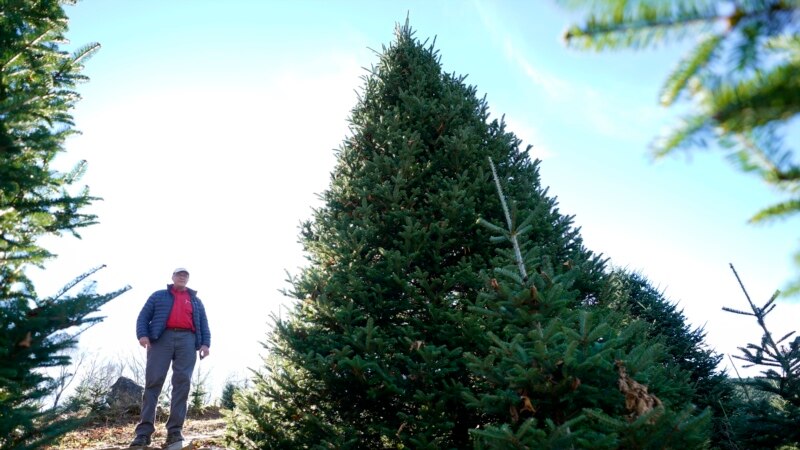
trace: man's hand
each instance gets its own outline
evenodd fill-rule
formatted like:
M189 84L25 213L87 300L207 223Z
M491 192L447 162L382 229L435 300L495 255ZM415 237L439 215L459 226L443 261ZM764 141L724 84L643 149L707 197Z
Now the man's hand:
M209 355L210 351L208 346L202 345L199 350L200 359L203 359Z
M146 337L143 337L139 338L139 343L143 348L147 349L151 346L149 338L145 336Z

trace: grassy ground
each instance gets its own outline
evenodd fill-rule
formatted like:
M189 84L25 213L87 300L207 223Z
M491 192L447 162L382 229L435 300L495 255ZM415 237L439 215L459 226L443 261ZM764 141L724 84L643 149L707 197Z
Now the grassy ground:
M127 448L134 435L134 430L139 418L135 416L126 416L110 419L96 420L64 436L58 444L47 447L42 450L105 450L121 448ZM210 409L200 417L190 415L187 419L183 431L184 438L193 440L195 450L225 450L223 436L225 428L225 422L218 409ZM156 425L156 431L153 437L152 448L160 448L166 437L166 432L164 425L167 417L162 417Z

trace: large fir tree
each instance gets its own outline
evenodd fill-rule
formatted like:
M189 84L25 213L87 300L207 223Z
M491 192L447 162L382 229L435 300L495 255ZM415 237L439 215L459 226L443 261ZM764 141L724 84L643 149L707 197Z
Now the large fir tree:
M60 173L49 167L54 158L64 150L64 139L74 132L70 111L79 97L73 90L76 83L85 80L81 73L81 61L98 47L95 43L70 54L61 50L67 23L61 2L54 0L27 1L12 0L2 2L0 14L0 325L0 449L29 449L40 448L68 429L74 423L60 419L56 411L42 411L40 400L51 392L53 385L42 369L70 363L63 351L75 344L75 330L100 320L88 315L126 289L102 295L95 293L93 285L84 283L97 269L92 270L78 277L52 297L40 298L25 273L25 268L35 265L40 266L53 255L37 243L41 237L72 233L95 222L95 217L82 211L95 200L86 189L70 189L84 170L83 162L69 173ZM74 287L80 290L76 295L69 294Z
M254 389L242 396L228 428L231 445L264 448L465 448L471 445L469 430L483 422L483 412L467 406L465 394L474 379L466 367L465 351L471 351L482 331L464 318L483 285L481 273L497 253L488 231L477 225L477 218L501 218L500 206L487 165L487 156L497 162L499 172L520 212L530 215L535 243L556 261L578 265L575 302L592 303L603 287L603 261L585 249L571 217L560 214L554 201L540 185L537 166L515 136L505 130L503 122L489 119L488 106L461 77L443 72L434 46L416 40L408 24L398 27L395 42L384 49L350 118L352 134L341 146L329 189L321 196L326 204L314 212L314 219L304 225L300 236L310 264L292 284L291 295L300 300L288 318L278 321L267 343L268 355L265 369L256 377Z

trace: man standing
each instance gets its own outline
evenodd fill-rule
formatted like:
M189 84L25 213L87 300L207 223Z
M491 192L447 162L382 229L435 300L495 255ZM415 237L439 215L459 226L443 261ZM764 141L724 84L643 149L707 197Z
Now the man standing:
M167 289L154 292L147 300L137 319L136 332L140 345L147 350L146 372L140 423L136 426L134 439L129 447L144 447L150 445L154 428L156 405L171 364L173 373L170 414L166 424L167 436L165 447L183 440L182 429L186 417L191 378L198 350L201 359L209 355L210 333L206 313L202 302L196 295L196 291L187 288L189 273L187 269L180 267L174 270L172 276L173 284L168 285Z

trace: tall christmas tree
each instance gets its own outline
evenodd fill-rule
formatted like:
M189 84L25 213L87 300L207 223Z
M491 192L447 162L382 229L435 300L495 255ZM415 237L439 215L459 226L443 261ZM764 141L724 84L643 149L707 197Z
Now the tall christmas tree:
M0 325L0 449L37 449L52 441L72 426L73 422L62 420L56 411L41 410L40 401L55 388L42 369L70 363L62 352L75 344L75 331L98 321L97 317L86 317L128 288L105 294L97 294L92 284L85 283L97 269L93 269L75 279L53 297L39 298L24 269L33 265L40 266L53 255L37 243L41 237L72 233L95 222L95 217L82 211L95 200L86 189L70 189L83 172L85 164L81 163L72 171L63 174L49 167L54 158L64 151L64 139L74 132L70 111L79 97L73 90L77 82L83 81L81 61L98 48L95 43L70 54L58 48L64 42L67 20L60 1L53 0L35 1L5 1L0 12ZM74 289L80 290L77 294L69 294Z
M474 380L466 366L465 352L472 350L481 329L465 318L483 285L482 273L497 255L488 230L476 224L479 218L501 218L501 208L486 161L491 156L519 211L530 216L534 242L556 261L570 262L584 269L575 273L576 302L592 303L603 288L603 261L585 249L571 217L560 214L554 201L540 185L537 165L501 121L489 119L488 106L460 76L444 73L434 46L416 40L407 23L397 29L395 42L383 50L379 62L368 76L361 96L350 118L352 134L340 148L330 187L322 196L325 203L303 227L300 237L310 264L292 284L290 294L300 300L287 318L278 321L266 344L270 355L251 392L242 396L227 430L232 445L266 448L465 448L471 446L470 430L483 422L483 412L467 406L465 394Z

